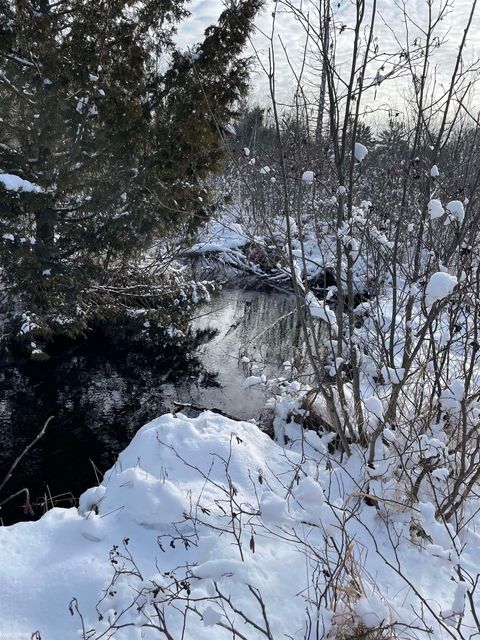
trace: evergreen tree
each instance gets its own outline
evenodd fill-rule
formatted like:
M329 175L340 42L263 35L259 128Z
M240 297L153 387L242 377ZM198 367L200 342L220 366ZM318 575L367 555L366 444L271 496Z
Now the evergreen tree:
M176 24L188 15L183 0L0 0L0 267L6 301L3 334L24 334L29 340L62 332L74 335L86 328L91 319L116 306L114 294L104 301L98 293L107 284L129 283L135 261L152 241L194 221L207 210L207 194L201 185L208 172L218 168L221 158L221 127L234 116L236 101L246 91L249 61L240 56L262 0L240 0L227 7L216 25L207 29L203 43L185 55L175 50L172 39Z
M253 153L256 154L258 149L267 154L274 155L278 145L275 128L272 122L268 122L266 110L258 105L250 107L246 106L242 111L242 116L236 128L237 132L237 143L241 150L246 147Z

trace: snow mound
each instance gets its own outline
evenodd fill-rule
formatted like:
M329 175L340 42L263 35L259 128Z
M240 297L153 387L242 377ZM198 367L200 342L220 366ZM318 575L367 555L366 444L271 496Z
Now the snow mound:
M321 568L326 548L328 563L342 564L342 540L354 540L348 550L362 572L361 592L347 603L357 622L373 629L382 624L414 625L419 604L416 593L435 601L442 611L463 612L464 592L451 578L454 558L450 534L435 520L433 505L421 503L420 519L433 543L423 549L409 543L410 514L396 513L395 527L402 545L390 548L391 538L376 510L358 498L359 483L366 474L365 461L359 451L343 464L324 456L329 436L306 431L292 421L288 426L289 444L282 448L252 423L235 421L207 411L196 418L167 414L140 429L101 484L81 495L79 508L53 509L36 522L0 528L0 629L2 637L17 640L38 636L55 640L83 637L82 626L89 631L88 638L108 637L118 640L154 640L161 636L150 624L163 609L171 637L201 640L232 640L234 627L251 640L262 637L265 614L273 637L303 638L314 615L330 637L337 637L335 625L342 625L344 606L340 599L336 611L326 604L318 607L310 596L311 589L329 590L329 573ZM406 591L402 578L391 568L401 561L403 573L417 589ZM433 618L427 618L436 639L445 637ZM366 402L375 417L380 417L380 400ZM335 595L349 592L350 578L347 572L344 585ZM474 568L477 541L469 550ZM456 399L461 392L451 383ZM189 609L184 630L186 605Z
M278 496L285 492L281 484L267 473L269 463L281 473L288 473L291 464L284 457L283 450L253 424L233 421L208 411L198 418L188 419L180 414L163 416L140 429L99 486L85 492L80 498L79 509L52 509L38 521L0 528L0 633L10 640L24 640L38 630L42 638L62 639L79 637L80 619L69 613L69 601L77 597L79 609L91 628L95 628L99 634L121 609L146 586L133 575L127 576L99 607L104 620L99 621L95 608L113 576L109 555L115 544L121 550L123 540L128 540L128 548L144 578L156 573L155 584L171 582L163 573L188 562L191 567L192 594L201 595L214 580L226 590L233 589L242 605L246 583L255 584L262 582L273 593L276 582L282 583L281 568L286 550L278 550L275 561L272 549L258 550L244 561L232 546L232 538L226 533L220 539L216 530L203 529L198 543L187 550L182 543L169 545L173 535L194 535L188 516L198 512L215 526L219 524L212 512L215 502L225 510L229 503L228 477L239 502L251 504L251 509L260 512L251 491L253 477L258 477L260 469L265 468L264 476ZM211 625L216 625L220 609L213 601L205 611L204 620L197 619L190 636L203 640L229 637L225 632L212 636ZM182 615L176 619L172 610L173 637L181 637ZM118 635L119 638L155 638L155 633L142 635ZM284 596L294 597L294 588L282 590ZM266 577L261 567L264 563L269 573Z

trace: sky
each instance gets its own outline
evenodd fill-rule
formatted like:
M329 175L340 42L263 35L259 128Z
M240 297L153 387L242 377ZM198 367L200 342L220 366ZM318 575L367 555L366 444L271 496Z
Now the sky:
M277 20L276 48L276 75L277 97L281 102L292 103L295 83L290 64L296 73L300 67L305 44L305 29L281 4ZM377 0L377 13L375 33L380 51L388 52L398 51L400 44L404 44L406 32L400 4L404 5L410 17L408 28L411 42L420 33L419 28L425 25L428 18L428 5L426 0ZM438 34L443 43L436 51L432 62L431 75L438 87L446 86L453 67L466 23L474 0L432 0L434 14L447 2L447 12L438 27ZM178 39L180 46L186 48L201 39L204 29L215 22L222 10L222 0L193 0L190 4L191 17L179 28ZM400 78L385 81L376 90L369 93L366 101L367 109L405 109L405 99L411 97L410 82ZM338 37L338 67L346 73L352 39L349 27L353 24L355 0L335 0L332 4L337 25L343 22L347 27L343 34ZM256 20L256 28L247 52L257 54L265 63L268 40L262 33L271 33L273 0L267 0L266 5ZM258 61L252 76L251 102L268 105L268 81ZM480 51L480 3L473 20L465 54L465 61L473 60ZM320 74L318 68L305 71L306 85L315 93ZM301 8L304 14L315 15L315 0L292 0L297 8ZM381 62L373 64L370 71L373 76L382 67ZM373 0L366 0L368 13L373 5ZM291 64L286 59L284 48L287 52Z

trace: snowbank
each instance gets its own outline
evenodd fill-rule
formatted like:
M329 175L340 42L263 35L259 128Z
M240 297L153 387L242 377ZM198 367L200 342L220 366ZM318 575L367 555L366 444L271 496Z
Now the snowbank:
M415 611L421 610L417 594L425 595L433 611L452 611L455 616L463 603L452 575L450 537L438 535L430 504L422 505L423 525L433 542L427 549L410 542L411 512L395 510L394 537L388 532L382 506L368 506L361 497L367 471L360 450L343 465L325 457L327 436L301 431L299 425L288 424L289 446L282 449L251 423L236 422L207 411L195 419L167 414L141 428L100 485L82 495L79 509L53 509L36 522L0 528L0 636L13 640L29 639L36 630L44 639L96 638L113 626L120 627L112 637L124 640L164 637L146 624L156 624L161 616L172 637L200 640L231 640L233 625L251 640L263 637L267 619L273 638L304 638L308 621L318 619L325 638L334 637L336 625L359 624L374 626L398 623L399 638L404 624L418 624ZM328 602L336 602L335 612L321 600L317 607L314 596L326 590ZM352 564L361 579L355 593L349 568ZM447 632L430 619L436 638L448 637ZM397 560L416 592L396 572ZM190 608L186 620L186 636L181 636L187 599ZM335 589L328 588L330 571L335 571ZM369 492L381 486L378 480L370 483ZM88 634L83 635L79 610ZM338 562L337 551L349 562ZM395 550L392 539L402 541Z

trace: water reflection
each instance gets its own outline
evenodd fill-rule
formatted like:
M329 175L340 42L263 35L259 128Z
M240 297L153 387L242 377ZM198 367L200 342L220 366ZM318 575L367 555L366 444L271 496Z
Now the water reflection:
M196 328L202 330L213 328L217 330L215 337L196 351L207 371L216 371L219 388L205 388L195 383L175 385L169 392L180 400L209 408L214 407L241 419L250 419L258 416L264 404L265 392L261 386L255 386L245 389L243 385L246 375L264 373L267 377L280 373L282 363L290 358L292 346L298 342L293 298L288 295L226 289L210 308L203 311L193 323ZM247 357L249 362L243 362Z

